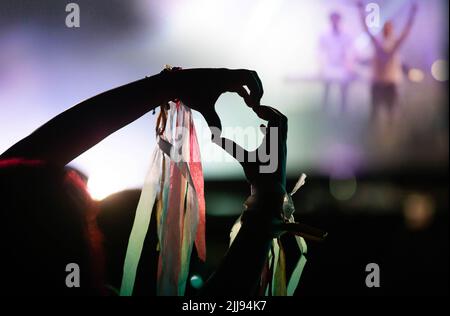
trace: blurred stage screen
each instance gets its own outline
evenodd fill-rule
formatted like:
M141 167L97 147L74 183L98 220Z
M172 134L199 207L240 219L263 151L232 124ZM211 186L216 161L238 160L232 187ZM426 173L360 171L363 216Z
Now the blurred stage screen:
M159 72L166 63L186 68L205 67L248 68L257 70L264 84L265 92L263 102L277 107L289 117L288 158L288 174L296 178L301 172L326 176L350 177L359 173L406 168L439 168L448 164L448 112L446 91L448 75L448 1L419 1L420 9L410 36L401 51L406 77L401 86L400 109L396 123L392 127L380 121L376 127L370 127L369 66L363 62L358 65L358 77L350 87L347 113L342 114L338 106L332 106L324 113L322 103L323 86L319 78L318 44L321 34L329 28L328 15L337 10L342 16L342 27L352 37L359 60L368 59L371 53L370 43L361 26L354 1L291 1L285 0L231 1L227 0L159 1L143 0L125 1L77 1L81 14L80 28L72 29L65 26L65 1L3 1L0 5L0 151L3 151L55 115L81 101L110 88ZM72 165L89 175L92 193L100 198L119 190L141 187L155 142L154 131L155 117L149 114L110 137L73 161ZM224 94L216 106L223 123L225 135L240 141L246 137L246 146L255 148L262 135L255 128L261 123L236 95ZM206 179L244 179L240 167L210 142L209 132L202 117L197 115ZM377 1L381 8L381 22L393 18L398 29L404 24L411 1ZM337 91L331 91L332 101L339 98Z

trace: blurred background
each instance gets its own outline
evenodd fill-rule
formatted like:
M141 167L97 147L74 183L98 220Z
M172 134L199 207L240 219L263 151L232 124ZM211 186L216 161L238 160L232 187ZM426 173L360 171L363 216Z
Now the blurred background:
M403 79L399 85L399 103L394 118L383 112L375 121L371 116L370 88L372 47L368 36L364 32L354 0L192 0L72 1L80 6L80 28L69 28L65 25L67 0L7 0L0 3L0 153L54 116L85 99L112 88L158 72L167 64L185 68L202 67L246 68L256 70L262 79L265 92L262 102L276 107L289 118L288 149L288 189L292 188L301 173L308 174L307 183L294 197L297 220L319 227L330 232L326 243L309 243L308 261L297 295L346 294L372 295L395 294L448 294L448 34L448 1L440 0L417 1L419 10L410 34L400 51ZM154 128L156 117L150 113L111 136L73 161L70 165L87 175L90 192L95 199L102 199L121 190L138 188L142 185L155 144ZM221 156L221 150L211 143L208 129L202 117L196 112L196 126L199 134L206 184L208 261L205 265L193 264L193 273L204 279L217 265L227 248L229 231L250 191L239 164ZM341 27L350 40L349 49L354 57L353 77L348 89L348 100L345 112L339 104L339 88L331 88L328 106L323 105L324 87L321 58L321 39L330 29L329 15L337 11L341 17ZM235 94L223 94L216 106L226 135L250 149L256 147L262 135L250 132L262 123ZM392 18L397 34L401 31L408 17L411 0L379 1L381 24ZM378 263L381 270L381 287L374 289L365 287L366 265L371 262ZM371 29L375 35L381 32L381 26ZM249 127L249 135L241 132Z

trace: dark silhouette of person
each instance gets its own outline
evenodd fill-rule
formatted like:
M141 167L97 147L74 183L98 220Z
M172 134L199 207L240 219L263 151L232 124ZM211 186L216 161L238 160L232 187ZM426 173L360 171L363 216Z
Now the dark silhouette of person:
M256 72L247 70L209 69L188 69L171 72L164 72L105 92L80 103L55 117L0 155L0 211L3 227L0 242L0 250L2 255L1 268L4 273L3 288L10 294L74 295L107 294L105 287L104 245L110 232L101 233L97 221L99 206L90 197L86 189L86 183L78 173L66 167L69 162L114 132L132 122L154 108L171 100L179 99L192 108L201 112L210 126L221 127L220 120L214 108L214 104L223 92L237 92L259 117L268 120L268 127L275 127L280 131L276 140L278 165L274 172L263 174L259 172L260 161L252 162L240 161L252 188L252 195L248 200L242 227L219 269L204 286L204 292L209 295L228 294L252 294L256 289L272 238L287 229L280 216L285 190L287 118L271 107L259 105L264 90ZM81 278L79 287L68 287L66 266L70 263L78 264ZM215 138L215 142L225 148L230 141L222 138ZM261 146L267 146L267 136Z

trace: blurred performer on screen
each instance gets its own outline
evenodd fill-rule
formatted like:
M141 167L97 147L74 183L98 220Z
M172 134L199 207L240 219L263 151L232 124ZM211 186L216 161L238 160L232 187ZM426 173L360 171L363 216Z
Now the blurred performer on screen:
M349 85L352 78L352 60L351 56L352 46L352 40L350 36L343 31L341 25L342 17L340 13L336 12L332 12L329 17L331 28L320 37L319 52L321 71L321 77L324 83L324 95L323 104L324 108L328 108L330 103L330 91L333 85L336 85L340 91L340 104L342 111L345 111L347 106L347 98Z

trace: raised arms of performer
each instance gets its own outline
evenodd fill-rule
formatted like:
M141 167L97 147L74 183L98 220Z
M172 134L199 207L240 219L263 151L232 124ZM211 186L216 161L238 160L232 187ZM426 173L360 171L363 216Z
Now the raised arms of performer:
M397 51L401 46L408 36L412 28L418 10L418 6L416 2L414 2L411 7L409 13L408 20L402 32L396 42L390 53ZM367 33L376 49L380 49L380 44L378 40L370 31L368 26L366 22L366 16L363 1L357 1L357 6L359 10L359 13L362 24L365 31Z
M399 37L394 46L393 51L397 51L401 46L409 35L415 20L416 14L417 16L418 7L417 3L413 3L413 4L410 9L408 19L406 24L402 32Z

